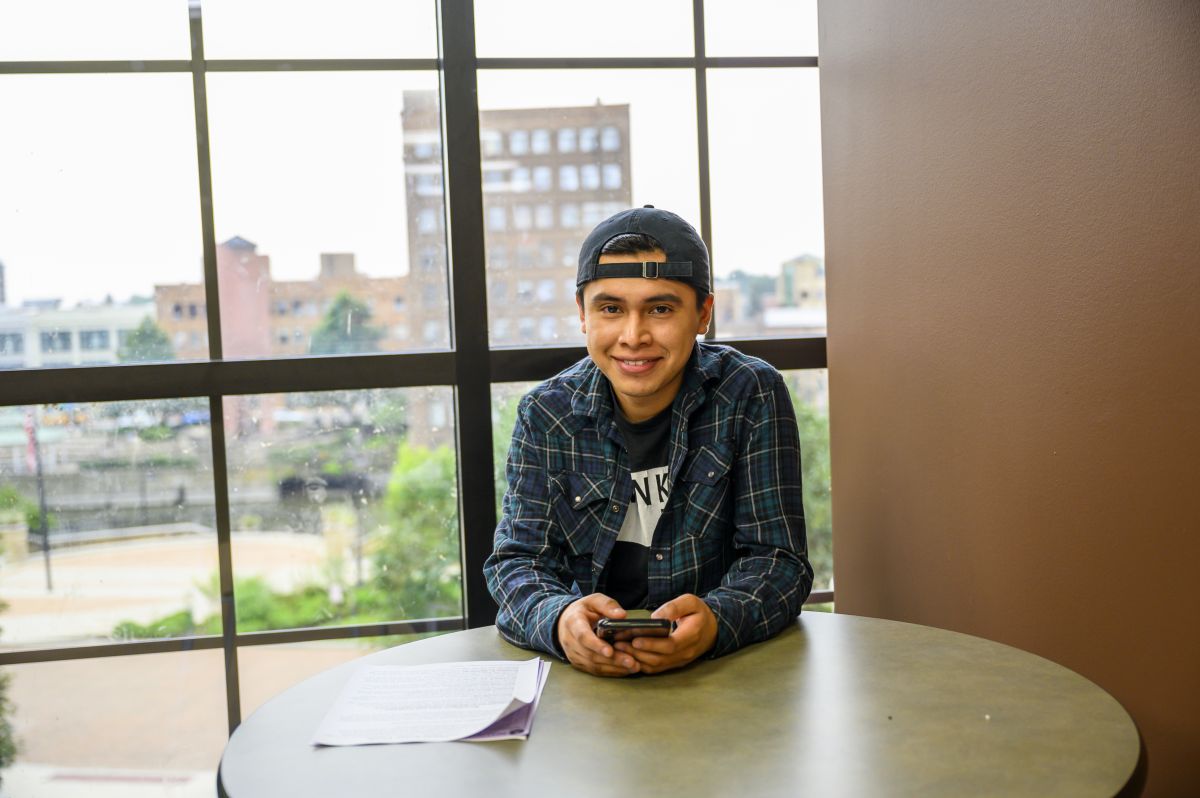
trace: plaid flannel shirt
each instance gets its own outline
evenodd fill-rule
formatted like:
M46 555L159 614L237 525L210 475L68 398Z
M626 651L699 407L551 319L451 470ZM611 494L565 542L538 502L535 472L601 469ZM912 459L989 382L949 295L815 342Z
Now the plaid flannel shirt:
M780 374L768 364L725 346L696 343L673 406L669 450L670 495L650 548L648 563L648 606L652 609L686 592L701 596L719 621L713 657L774 635L796 617L811 588L813 573L807 558L797 426L790 396ZM556 619L569 603L592 592L604 592L604 570L631 500L632 484L626 455L615 422L610 382L588 358L531 390L520 402L507 465L508 485L491 555L483 567L490 592L499 605L497 625L505 640L563 657L555 636Z

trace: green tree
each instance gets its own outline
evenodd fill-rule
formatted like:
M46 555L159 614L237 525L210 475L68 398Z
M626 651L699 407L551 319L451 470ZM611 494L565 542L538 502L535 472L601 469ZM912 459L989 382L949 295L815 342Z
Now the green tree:
M174 354L167 334L149 317L145 317L137 328L129 333L118 352L118 359L122 362L168 361L174 359Z
M434 450L401 442L384 501L386 522L384 531L375 547L373 584L388 597L397 618L415 618L457 615L462 612L461 568L459 545L456 471L453 451L445 445Z
M793 388L793 403L797 417L802 458L803 500L805 515L809 558L816 575L814 587L819 590L827 588L832 577L832 523L830 481L829 435L828 417L809 404L796 399L797 393Z
M378 351L378 342L383 336L383 330L371 325L371 312L365 303L352 297L349 293L343 291L336 296L325 316L312 334L310 348L311 354L341 354Z

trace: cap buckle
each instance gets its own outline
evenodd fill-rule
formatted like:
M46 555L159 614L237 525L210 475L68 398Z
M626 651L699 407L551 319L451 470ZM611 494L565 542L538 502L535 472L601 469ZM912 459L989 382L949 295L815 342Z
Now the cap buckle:
M649 279L657 279L659 276L659 270L660 264L657 262L642 262L642 277ZM651 271L650 267L654 267Z

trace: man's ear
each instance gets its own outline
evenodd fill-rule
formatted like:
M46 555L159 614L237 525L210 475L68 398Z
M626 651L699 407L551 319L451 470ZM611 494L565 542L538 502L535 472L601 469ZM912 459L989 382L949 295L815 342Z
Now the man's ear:
M714 300L714 295L710 293L704 301L700 310L699 317L698 334L706 334L712 319Z

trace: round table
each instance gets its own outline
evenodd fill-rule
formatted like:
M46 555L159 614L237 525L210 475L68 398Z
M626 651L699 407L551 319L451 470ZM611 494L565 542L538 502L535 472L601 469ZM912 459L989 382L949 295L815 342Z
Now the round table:
M1039 656L980 638L912 624L845 615L806 613L775 639L671 673L620 679L593 678L555 660L528 740L317 748L309 744L312 734L354 669L367 664L416 664L463 660L526 659L536 655L503 642L493 626L453 633L378 652L330 670L286 690L253 713L231 736L221 761L217 783L230 798L329 796L624 796L875 796L879 795L1016 796L1113 796L1128 788L1139 760L1139 736L1133 721L1116 700L1087 679Z

